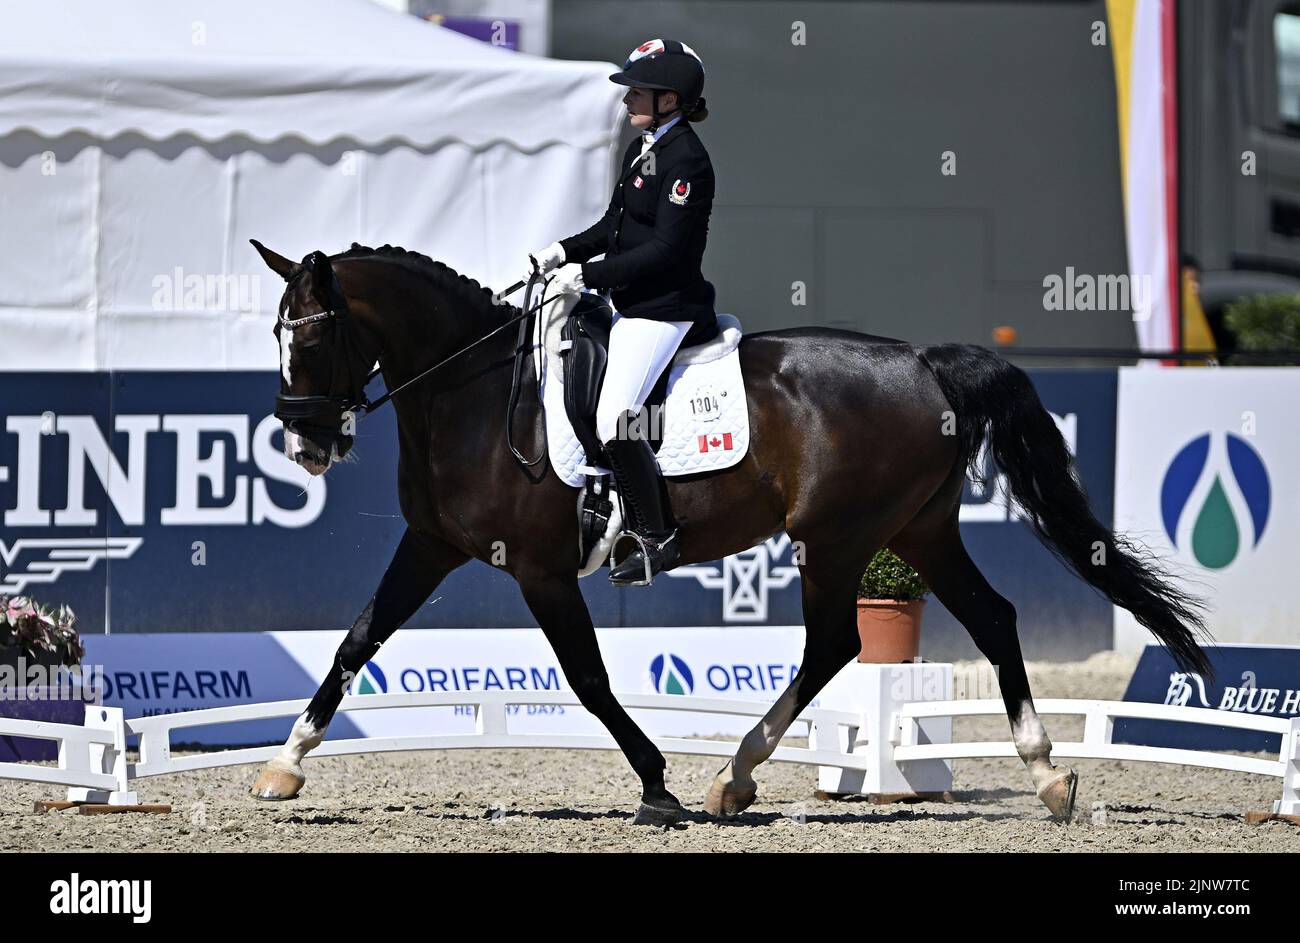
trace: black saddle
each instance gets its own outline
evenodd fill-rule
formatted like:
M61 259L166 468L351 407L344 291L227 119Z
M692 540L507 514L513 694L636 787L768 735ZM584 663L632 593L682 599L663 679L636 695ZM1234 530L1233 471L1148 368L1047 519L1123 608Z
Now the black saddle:
M562 348L561 352L565 410L586 457L588 468L609 467L596 430L595 415L608 360L608 346L613 316L612 307L600 296L593 293L582 293L561 330ZM588 473L583 496L580 527L580 566L584 563L605 532L613 507L609 494L609 476ZM694 324L682 341L682 348L705 343L717 337L720 332L715 318L708 322ZM641 412L642 421L664 403L671 362L658 379ZM660 424L649 423L652 450L657 453L662 443Z

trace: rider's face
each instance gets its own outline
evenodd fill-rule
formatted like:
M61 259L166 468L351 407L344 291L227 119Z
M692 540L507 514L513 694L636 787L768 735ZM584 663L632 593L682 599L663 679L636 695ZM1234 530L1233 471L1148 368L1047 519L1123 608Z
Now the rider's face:
M629 122L634 129L643 130L649 127L653 119L654 103L652 90L638 87L630 87L623 100L628 112ZM665 113L675 110L677 97L675 92L662 92L660 99L660 110Z

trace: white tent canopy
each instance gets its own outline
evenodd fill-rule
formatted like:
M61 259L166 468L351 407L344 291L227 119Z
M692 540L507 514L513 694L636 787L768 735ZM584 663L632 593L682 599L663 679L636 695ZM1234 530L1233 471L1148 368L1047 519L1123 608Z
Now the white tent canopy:
M267 331L281 287L246 243L251 236L292 257L343 250L352 242L399 244L425 253L495 287L516 279L527 251L592 223L604 208L618 136L620 88L607 81L610 65L546 60L498 49L362 0L141 0L108 4L72 0L33 0L8 5L0 38L0 341L5 369L271 369L278 355Z

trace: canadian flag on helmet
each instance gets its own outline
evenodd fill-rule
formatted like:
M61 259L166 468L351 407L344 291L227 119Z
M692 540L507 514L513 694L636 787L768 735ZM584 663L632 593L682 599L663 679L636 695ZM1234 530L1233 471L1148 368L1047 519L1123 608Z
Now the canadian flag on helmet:
M662 39L656 39L645 42L634 50L628 58L628 63L633 62L645 56L664 51L665 47L664 43Z
M727 433L698 436L699 452L703 454L711 451L726 450L733 450L733 434Z

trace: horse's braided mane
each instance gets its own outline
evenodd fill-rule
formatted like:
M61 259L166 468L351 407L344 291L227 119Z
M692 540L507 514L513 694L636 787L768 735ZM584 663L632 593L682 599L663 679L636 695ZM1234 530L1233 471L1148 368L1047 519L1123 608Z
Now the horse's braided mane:
M375 258L398 263L430 279L442 292L475 312L499 318L503 315L510 316L517 313L519 309L505 301L497 300L492 291L475 280L457 272L449 266L417 252L388 244L375 248L353 243L350 249L331 257L331 261L365 258Z

